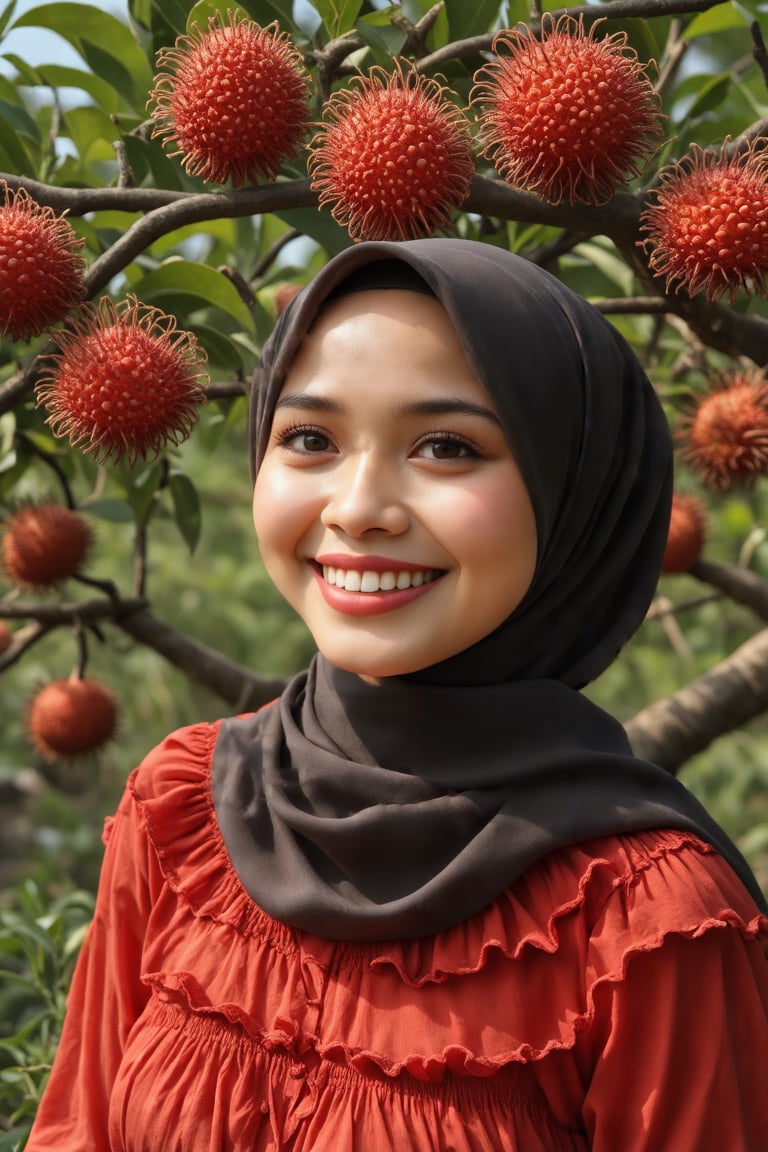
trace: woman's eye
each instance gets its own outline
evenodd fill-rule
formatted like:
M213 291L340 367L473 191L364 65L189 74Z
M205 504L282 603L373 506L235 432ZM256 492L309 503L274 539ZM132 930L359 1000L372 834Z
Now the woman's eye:
M475 457L479 454L471 444L464 440L456 437L444 435L437 435L423 441L417 448L417 454L427 459L440 460L450 460Z
M297 429L286 429L279 439L280 447L287 447L295 451L308 454L324 453L330 450L332 446L328 437L317 429Z

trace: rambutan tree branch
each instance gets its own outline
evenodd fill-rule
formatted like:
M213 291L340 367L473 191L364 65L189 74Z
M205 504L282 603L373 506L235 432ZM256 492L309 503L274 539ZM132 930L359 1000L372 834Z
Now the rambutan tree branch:
M191 680L208 688L238 712L254 710L276 698L285 686L284 679L258 675L242 665L226 657L220 652L190 638L159 619L147 609L128 615L122 615L114 622L129 636L157 652L186 675Z
M192 681L206 687L234 709L245 711L260 707L280 694L285 682L282 678L262 676L204 644L187 636L160 619L150 611L147 600L139 596L117 600L109 599L45 604L9 599L0 600L0 619L32 619L35 623L17 631L10 646L0 657L0 673L12 666L39 640L56 627L94 624L100 621L111 622L139 643L155 651L180 670Z
M602 19L621 20L634 18L657 17L692 14L705 11L721 4L724 0L614 0L614 2L597 5L582 5L566 7L554 10L549 15L555 20L565 15L575 19L583 18L587 23ZM495 33L490 33L465 38L443 46L416 62L417 71L426 73L431 72L454 60L462 60L491 52Z
M690 574L703 583L717 589L734 601L752 610L763 620L768 621L768 582L756 573L739 565L716 563L701 559L690 569Z
M743 644L730 656L678 691L640 711L625 726L631 744L636 755L654 762L674 773L690 758L705 749L716 739L755 718L768 709L768 629L763 629Z

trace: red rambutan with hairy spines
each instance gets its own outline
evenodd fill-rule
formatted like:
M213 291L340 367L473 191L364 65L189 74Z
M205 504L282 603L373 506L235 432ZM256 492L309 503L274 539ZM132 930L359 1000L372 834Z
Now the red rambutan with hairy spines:
M713 389L695 400L681 421L677 433L682 457L708 487L724 490L733 487L750 485L758 475L768 473L768 382L757 372L736 370L716 376Z
M540 41L526 29L504 30L496 35L492 47L499 57L476 72L470 103L480 109L482 154L494 163L500 175L510 184L533 193L550 202L606 203L626 180L640 174L642 164L658 151L656 139L663 134L660 100L642 64L622 32L596 40L593 35L597 23L585 32L582 18L544 16Z
M53 356L36 389L38 406L44 404L50 414L46 421L56 437L68 437L71 444L100 460L128 458L129 463L155 458L166 444L179 444L188 436L197 419L199 405L206 401L207 374L201 370L207 359L194 334L178 329L174 318L129 296L119 304L104 296L96 308L86 309L69 331L53 334L60 351Z
M235 187L277 177L283 162L296 156L309 124L309 79L300 53L286 33L280 33L276 23L263 27L235 11L228 11L226 21L220 12L210 18L206 33L194 24L191 33L178 38L174 47L160 51L157 61L159 69L148 104L156 124L152 136L162 137L170 155L180 155L186 172L212 184L230 180Z
M662 572L669 574L678 574L688 572L701 556L707 533L707 513L705 503L696 496L675 492L673 496L668 534L662 564Z
M62 320L83 299L85 259L79 251L85 241L78 238L69 222L49 207L40 205L23 189L12 191L5 182L0 182L0 191L5 195L5 203L0 206L0 333L14 340L28 341Z
M34 592L44 592L78 573L85 561L92 542L91 528L81 515L65 506L54 503L42 503L20 507L14 511L7 520L2 543L2 561L5 574L10 582Z
M308 168L320 205L330 205L333 217L356 240L403 240L425 236L450 223L452 210L459 207L468 196L474 167L470 130L462 111L447 97L445 88L436 80L419 75L412 66L404 70L398 61L391 73L378 66L352 80L354 87L334 93L323 109L323 121L309 146Z
M691 296L703 291L709 300L716 301L726 294L732 304L741 290L749 295L765 295L768 266L768 151L763 151L768 141L755 141L746 151L729 153L727 141L719 151L705 151L695 145L683 160L662 170L659 187L652 192L653 201L640 217L641 230L648 234L639 244L648 252L651 271L665 279L666 290L685 291Z
M51 761L76 758L98 750L115 735L117 720L117 709L114 694L102 683L92 678L73 677L51 682L40 689L30 702L27 712L27 728L34 746L44 759Z

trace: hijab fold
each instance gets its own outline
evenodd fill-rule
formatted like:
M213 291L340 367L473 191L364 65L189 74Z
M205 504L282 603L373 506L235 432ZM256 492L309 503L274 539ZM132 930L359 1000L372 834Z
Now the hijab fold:
M372 685L316 656L308 670L292 679L279 701L251 717L228 719L221 727L213 762L213 792L218 821L234 866L251 897L274 918L324 938L355 941L415 938L443 930L481 910L546 853L597 836L660 828L690 830L718 848L764 907L758 885L736 848L683 786L661 768L633 757L622 727L577 690L604 670L643 619L656 585L667 529L673 476L668 427L651 385L627 344L597 311L543 270L493 245L451 239L358 244L331 260L281 317L261 356L252 405L253 468L256 473L268 441L274 407L292 359L325 301L336 292L363 288L384 269L390 286L413 288L414 272L447 310L472 368L490 394L531 495L537 523L538 562L531 588L514 613L490 636L438 665Z

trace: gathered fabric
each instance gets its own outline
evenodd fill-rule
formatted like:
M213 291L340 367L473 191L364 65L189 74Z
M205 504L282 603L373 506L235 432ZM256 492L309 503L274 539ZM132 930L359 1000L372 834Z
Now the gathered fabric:
M687 832L663 831L599 838L549 854L478 914L430 937L397 941L332 941L279 923L251 900L232 865L217 822L211 789L211 764L220 725L200 725L172 734L132 776L117 815L108 827L103 879L95 915L73 985L59 1053L28 1152L97 1149L101 1152L309 1152L433 1150L437 1152L656 1152L663 1147L718 1152L768 1147L768 1099L759 1085L768 1061L768 970L764 959L768 922L714 848Z

